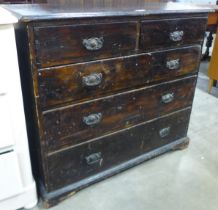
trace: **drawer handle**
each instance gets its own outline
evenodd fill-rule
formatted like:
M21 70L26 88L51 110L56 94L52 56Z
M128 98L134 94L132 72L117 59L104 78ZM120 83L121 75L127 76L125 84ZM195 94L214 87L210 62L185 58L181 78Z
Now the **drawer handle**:
M174 99L174 93L170 93L163 95L161 98L162 102L166 104L172 102Z
M183 31L173 31L175 32L171 32L170 35L170 40L176 42L181 41L183 37L184 33Z
M171 128L170 127L166 127L166 128L161 129L159 132L160 137L162 138L167 137L170 133Z
M95 51L101 49L103 46L104 41L103 37L97 38L99 37L94 37L86 39L85 40L84 38L82 42L84 47L88 50L93 51Z
M97 152L99 153L95 153L90 155L86 157L85 158L87 165L93 165L97 164L101 165L102 161L103 161L102 157L101 152Z
M180 60L178 59L173 60L167 61L166 65L168 69L173 70L179 69L180 65Z
M99 85L102 81L102 73L95 73L91 74L87 76L83 76L82 79L83 85L90 87Z
M102 114L100 113L95 113L97 114L92 114L88 116L83 117L83 122L87 125L93 125L97 124L101 121L102 117Z

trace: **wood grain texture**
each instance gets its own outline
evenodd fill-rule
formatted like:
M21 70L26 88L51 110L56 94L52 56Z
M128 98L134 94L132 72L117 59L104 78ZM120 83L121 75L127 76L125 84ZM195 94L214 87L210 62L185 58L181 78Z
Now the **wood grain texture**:
M139 2L141 1L139 0L138 0L134 2L134 0L103 0L77 0L74 2L78 4L76 5L80 5L85 7L91 5L108 5L121 4L127 4L127 1L129 4L133 4ZM46 1L50 4L57 4L61 5L70 4L72 3L72 0L48 0ZM145 2L167 2L170 0L142 0Z
M151 21L146 21L142 22L141 29L141 45L140 45L142 49L150 50L153 49L161 49L165 47L173 47L182 45L186 44L190 44L197 43L201 44L203 40L204 36L204 32L206 28L207 18L202 17L204 18L180 19L171 19L167 20ZM182 37L181 41L172 41L170 38L170 33L172 33L176 31L181 31L184 33Z
M103 24L81 25L73 25L53 27L35 27L35 35L37 63L40 67L44 67L67 64L78 62L100 59L113 57L128 54L134 51L136 47L136 32L137 27L136 22L125 22L121 23ZM101 49L95 50L87 50L83 44L83 40L92 38L102 39L103 45Z
M0 0L0 4L25 4L40 3L47 3L47 0Z
M123 93L92 101L60 108L55 110L50 110L43 113L44 131L45 137L48 149L51 152L63 148L78 144L97 137L122 129L126 128L163 115L186 107L191 106L193 97L196 80L196 76L155 86L148 88L147 87L132 91ZM88 116L91 114L96 114L101 113L102 117L101 121L95 125L87 125L83 122L83 118ZM165 104L162 100L162 96L167 94L173 94L174 98L171 102Z
M20 24L15 26L16 40L17 47L18 51L19 67L21 79L21 84L23 96L23 99L25 114L29 144L29 148L30 152L33 174L38 185L39 179L46 186L48 182L47 169L47 162L45 154L46 148L45 150L43 139L43 132L41 128L41 123L40 114L41 112L37 102L37 98L35 94L36 87L34 81L37 74L33 74L33 69L32 60L29 58L34 58L34 50L29 48L29 42L33 43L31 39L33 33L32 32L32 27L28 26L25 24Z
M99 172L124 162L142 154L150 151L183 137L186 137L190 114L190 109L158 119L148 123L143 123L143 124L132 128L103 138L94 142L86 144L76 148L70 149L60 153L55 154L49 157L48 163L50 180L49 185L48 192L57 189L95 174ZM101 153L101 161L91 165L88 165L86 159L90 154ZM160 137L160 131L166 127L170 127L170 131L166 137Z
M211 59L210 62L208 71L208 75L211 80L215 80L218 81L218 58L217 60L218 56L218 30L217 28L215 42L214 41L214 46Z
M147 17L151 18L152 15L157 17L157 15L174 15L178 17L180 15L186 14L189 16L199 14L206 16L210 10L212 12L214 11L210 8L205 7L201 7L194 5L190 5L170 2L166 3L147 2L147 0L114 0L102 2L103 1L90 0L86 0L81 3L77 1L69 1L64 4L29 4L20 6L18 5L8 5L3 7L9 10L13 13L23 22L47 21L54 20L54 21L61 20L70 20L76 19L77 20L89 18L99 19L106 17L112 18L125 17L125 18L132 17L136 17L138 18L143 17Z
M68 66L51 68L39 71L39 98L41 105L45 110L54 106L68 102L74 103L92 99L103 96L138 87L148 85L153 82L173 79L177 77L196 72L197 71L201 54L201 46L195 46L193 47L188 47L170 50L159 52L155 52L118 58L109 60L103 60L90 63L78 64ZM102 80L99 85L91 87L84 86L82 78L93 74L95 73L102 74ZM169 69L167 66L167 62L171 61L179 59L179 68L173 69Z
M56 204L72 193L110 176L118 173L151 158L180 146L184 146L187 142L186 135L196 82L197 71L199 59L200 46L203 36L208 10L195 8L172 4L147 4L143 1L141 6L133 1L129 2L126 8L127 1L117 0L111 6L103 5L99 9L98 4L85 7L73 4L62 6L40 5L4 6L18 16L19 22L16 26L22 30L16 30L21 73L30 141L34 167L38 166L40 173L35 176L38 183L40 182L41 195L48 206ZM92 38L93 34L101 39L102 32L111 39L104 39L104 45L99 51L87 52L83 45L77 43L77 38L81 40ZM188 37L185 41L175 45L168 42L166 34L172 30L190 29ZM98 86L85 90L81 83L82 78L93 73L101 73L103 80ZM181 59L180 70L170 71L166 68L166 60L176 60ZM155 32L150 42L142 43L141 35L153 33L152 28L158 22L157 28L162 36ZM96 119L100 119L98 124L87 125L87 122L97 122ZM179 111L184 113L183 117L176 117ZM86 118L91 115L101 113L96 117ZM120 39L123 43L123 47L119 48ZM160 130L163 137L160 140ZM187 27L183 24L186 19ZM151 25L144 27L147 22ZM186 114L184 109L189 109ZM166 116L166 121L161 120Z

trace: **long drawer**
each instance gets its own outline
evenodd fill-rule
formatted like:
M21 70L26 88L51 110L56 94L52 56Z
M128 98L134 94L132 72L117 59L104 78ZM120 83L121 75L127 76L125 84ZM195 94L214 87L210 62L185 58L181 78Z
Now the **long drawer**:
M66 150L52 155L48 157L49 184L47 190L50 191L60 188L105 170L131 159L144 153L167 144L181 138L186 137L190 113L191 109L189 107L188 109L169 115L147 123L142 124L126 130L103 138L76 148Z
M120 23L111 23L80 25L67 25L44 27L35 27L34 29L36 49L36 54L37 62L38 66L43 67L53 66L86 61L107 58L119 56L123 55L128 54L136 49L137 33L137 22L122 22Z
M73 103L92 99L99 97L105 96L109 94L113 94L121 90L129 89L148 84L152 82L158 81L166 79L170 80L182 75L196 72L198 68L201 52L200 45L188 47L170 50L130 56L107 60L103 60L89 63L85 63L47 69L39 71L39 99L42 106L45 109L53 106L72 101Z
M143 21L141 25L141 38L140 45L141 49L148 50L155 49L161 49L167 47L171 47L180 46L186 44L202 43L204 36L205 27L207 22L207 18L203 17L204 18L187 18L181 19L183 18L175 19L161 20Z
M187 107L191 105L193 97L196 80L196 76L186 78L149 87L142 88L103 98L83 103L60 108L43 112L44 132L45 138L48 149L49 152L73 145L79 144L88 140L94 138L122 129L126 128L163 115L167 113Z

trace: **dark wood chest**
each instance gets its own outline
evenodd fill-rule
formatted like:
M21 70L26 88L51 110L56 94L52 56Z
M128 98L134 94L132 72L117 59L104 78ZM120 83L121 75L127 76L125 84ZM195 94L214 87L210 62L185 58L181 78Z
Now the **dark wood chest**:
M82 8L76 7L56 8L45 5L21 6L11 6L5 7L17 14L20 20L16 27L16 33L27 120L32 161L43 199L47 207L52 206L77 191L91 184L118 173L151 158L169 151L187 146L188 142L187 133L201 54L201 50L207 19L207 10L193 7L188 9L184 6L175 4L147 4L143 3L136 9L124 7L122 4L109 7Z

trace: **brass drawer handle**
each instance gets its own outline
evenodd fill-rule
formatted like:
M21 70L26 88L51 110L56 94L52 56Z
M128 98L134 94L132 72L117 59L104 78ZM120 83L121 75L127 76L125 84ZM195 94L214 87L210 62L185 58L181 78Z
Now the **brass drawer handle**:
M167 137L170 133L171 128L170 127L166 127L166 128L161 129L159 132L160 137L162 138Z
M179 69L180 65L180 60L178 59L173 60L167 61L166 65L168 69L172 70L176 70Z
M99 85L102 81L102 73L95 73L91 74L87 76L83 76L82 78L82 82L84 86L86 86L90 87Z
M97 152L99 153L95 153L90 155L86 157L85 158L87 165L91 166L89 165L94 165L98 164L101 165L103 160L101 152Z
M97 38L99 37L91 37L93 38L83 39L82 43L83 45L87 50L94 51L101 49L103 46L104 41L103 37Z
M161 98L162 102L166 104L172 102L174 99L174 93L170 93L163 95Z
M95 114L91 114L87 116L83 117L83 122L87 125L93 125L97 124L101 121L102 117L102 114L101 113L97 113Z
M184 31L173 31L175 32L171 32L170 35L170 40L176 42L181 41L183 37L184 33Z

